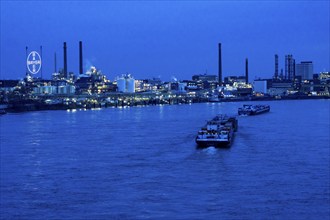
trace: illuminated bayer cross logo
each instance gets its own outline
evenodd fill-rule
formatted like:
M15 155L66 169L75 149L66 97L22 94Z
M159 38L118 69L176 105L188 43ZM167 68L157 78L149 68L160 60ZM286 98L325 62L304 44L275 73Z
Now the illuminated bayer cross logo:
M27 58L27 67L30 73L35 74L37 74L41 68L41 58L39 54L35 51L34 51L30 52L30 53Z

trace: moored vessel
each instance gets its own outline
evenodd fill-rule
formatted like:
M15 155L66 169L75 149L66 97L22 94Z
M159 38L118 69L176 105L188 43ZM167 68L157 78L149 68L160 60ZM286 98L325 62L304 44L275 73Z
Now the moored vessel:
M0 103L0 115L3 115L7 113L6 109L8 106L9 105Z
M252 105L246 104L242 107L238 109L238 115L256 115L268 112L270 111L270 106L268 105Z
M5 109L0 109L0 115L3 115L7 113Z

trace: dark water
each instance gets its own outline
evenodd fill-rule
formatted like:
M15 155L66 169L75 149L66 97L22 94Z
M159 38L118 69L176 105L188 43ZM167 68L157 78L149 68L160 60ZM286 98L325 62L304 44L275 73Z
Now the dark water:
M196 150L194 138L199 128L209 119L219 113L234 114L243 103L227 103L140 107L69 112L65 111L49 111L18 114L8 114L0 117L1 129L1 166L0 197L1 219L329 219L330 211L330 171L329 120L330 100L308 100L304 101L277 101L265 103L271 105L271 113L248 117L239 117L239 129L231 149L221 149L209 148L202 150Z

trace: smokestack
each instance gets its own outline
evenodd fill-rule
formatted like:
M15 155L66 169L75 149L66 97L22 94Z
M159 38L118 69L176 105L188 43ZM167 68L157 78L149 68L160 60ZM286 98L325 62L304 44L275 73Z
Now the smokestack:
M278 56L279 55L275 54L275 73L274 78L277 79L278 79Z
M40 46L40 54L41 62L43 62L42 51L42 46ZM41 65L40 68L41 76L41 80L43 78L43 74L42 69L43 65Z
M79 41L79 74L83 74L83 63L82 48L82 41Z
M295 59L293 59L293 82L295 80L296 72L296 68Z
M24 58L28 59L28 46L26 46L26 57ZM28 70L27 64L25 68L26 68L26 77L29 75Z
M64 71L63 69L64 73L64 77L67 78L68 78L67 69L67 51L66 42L64 42L64 47L63 45L64 53Z
M222 84L222 60L221 47L221 43L219 43L218 46L219 51L218 64L219 65L218 68L218 76L219 86L223 85Z
M54 73L57 73L57 64L56 55L56 51L54 54Z
M248 60L246 57L245 66L245 72L246 84L248 84Z

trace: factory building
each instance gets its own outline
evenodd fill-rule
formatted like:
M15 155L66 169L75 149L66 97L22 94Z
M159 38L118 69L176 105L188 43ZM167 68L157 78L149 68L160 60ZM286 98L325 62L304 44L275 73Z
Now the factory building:
M267 80L261 79L259 80L254 80L253 84L253 88L254 92L259 93L267 94L269 92L267 91L268 87Z
M228 77L224 77L224 84L227 84L232 86L235 82L244 83L246 82L246 77L244 76L226 76Z
M299 64L296 64L296 74L297 76L301 76L302 80L309 80L313 78L313 65L312 61L303 61Z
M193 75L192 78L193 81L200 81L198 80L205 81L210 81L215 82L213 81L218 81L217 78L217 76L216 75L200 74L198 75Z

